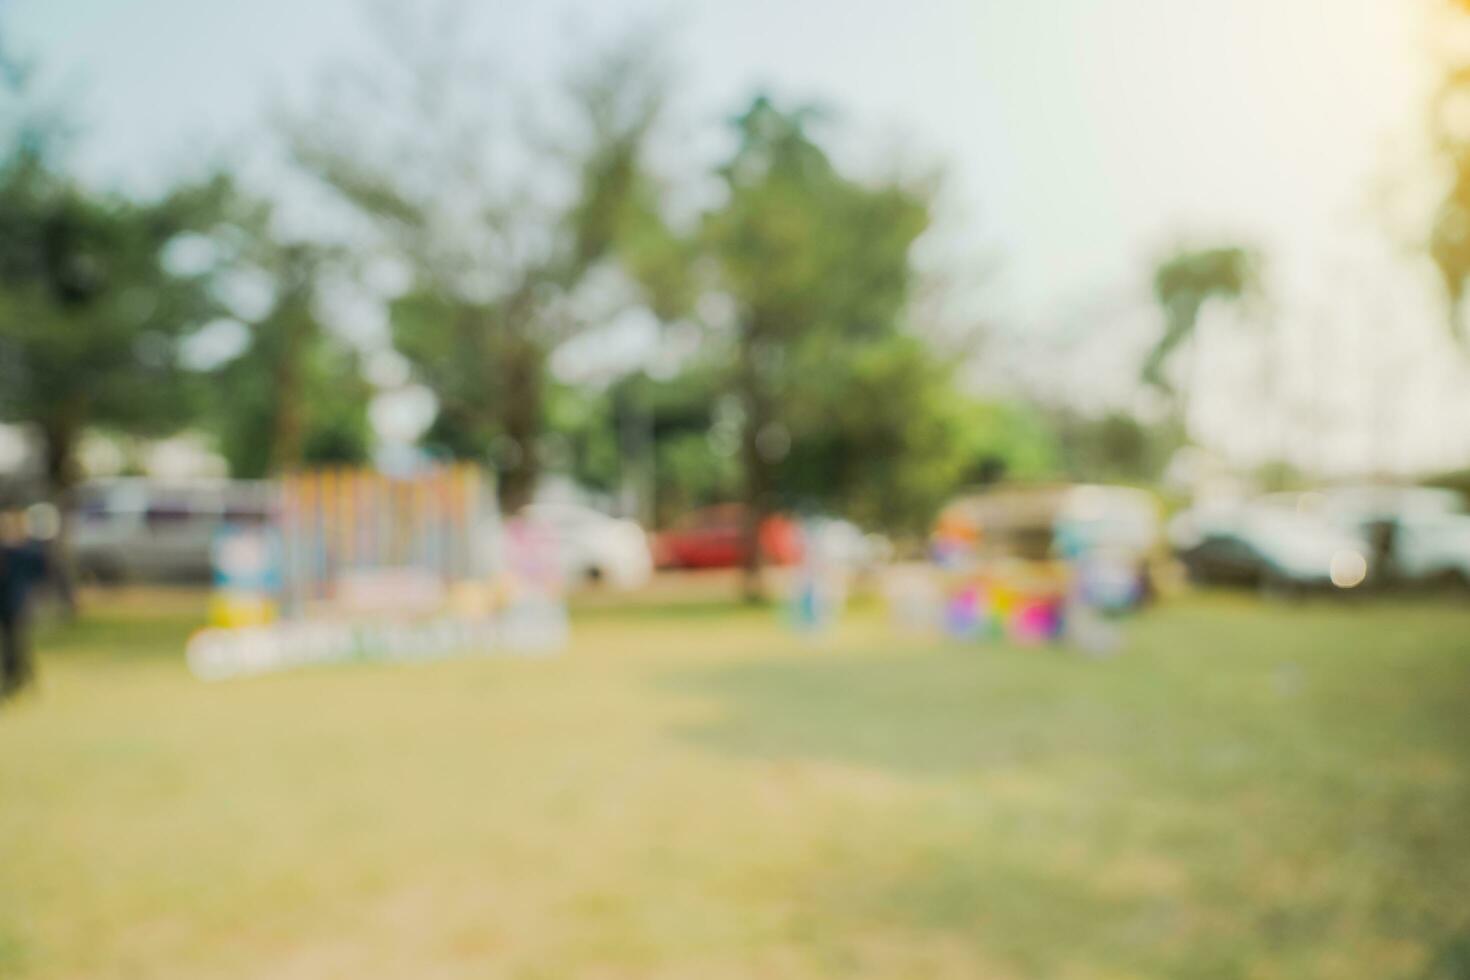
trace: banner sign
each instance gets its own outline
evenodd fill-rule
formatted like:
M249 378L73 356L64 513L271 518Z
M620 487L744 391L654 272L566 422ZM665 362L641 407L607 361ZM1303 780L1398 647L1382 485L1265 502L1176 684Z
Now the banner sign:
M410 622L353 622L296 620L242 628L209 628L194 635L187 646L187 658L191 671L202 680L220 680L313 665L368 661L385 662L431 660L457 655L543 655L564 645L569 631L564 608L551 603L513 607L496 616L477 618L449 616Z

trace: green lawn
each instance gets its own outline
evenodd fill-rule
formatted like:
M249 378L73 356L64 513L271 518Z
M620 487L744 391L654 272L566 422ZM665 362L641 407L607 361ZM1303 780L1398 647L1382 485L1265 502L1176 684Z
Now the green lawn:
M876 614L850 619L832 641L814 644L782 632L773 614L711 607L583 611L571 650L555 660L474 660L325 668L209 686L182 668L181 641L199 613L193 602L95 606L89 623L46 635L40 692L0 713L0 978L843 977L1470 977L1470 610L1442 604L1264 606L1244 597L1182 600L1132 623L1126 654L1095 662L1057 652L924 643L892 635Z

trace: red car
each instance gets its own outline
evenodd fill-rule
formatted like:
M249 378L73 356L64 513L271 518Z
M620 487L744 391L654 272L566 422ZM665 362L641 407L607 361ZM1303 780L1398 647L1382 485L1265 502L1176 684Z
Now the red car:
M655 557L660 567L697 569L741 567L745 558L743 531L745 508L740 504L724 504L693 511L656 538ZM775 564L792 564L800 558L798 530L792 520L774 514L764 521L759 531L760 548L765 561Z

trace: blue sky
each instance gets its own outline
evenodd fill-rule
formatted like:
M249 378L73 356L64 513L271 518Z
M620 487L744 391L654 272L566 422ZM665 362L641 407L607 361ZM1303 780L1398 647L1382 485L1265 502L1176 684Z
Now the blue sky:
M1372 323L1342 324L1343 342L1321 341L1319 321L1354 320L1372 302L1388 308L1411 370L1447 361L1421 269L1392 254L1369 207L1373 188L1396 175L1417 174L1421 107L1430 75L1428 4L1401 0L697 0L691 2L518 0L476 5L476 28L523 85L547 76L587 39L642 23L662 25L680 70L679 115L684 126L712 126L759 86L789 99L822 102L840 114L841 153L858 168L900 154L944 165L957 208L950 220L955 260L985 250L1001 259L988 288L1003 329L1031 344L1071 330L1100 338L1101 354L1078 354L1088 378L1112 356L1121 391L1133 348L1107 339L1104 320L1118 336L1143 336L1150 328L1147 279L1150 261L1178 240L1244 239L1265 249L1294 358L1290 372L1301 398L1336 427L1320 460L1339 469L1379 462L1411 468L1470 454L1470 445L1442 432L1447 411L1468 422L1464 377L1447 367L1434 396L1401 397L1401 438L1386 437L1364 406L1375 394ZM259 140L267 107L308 93L323 64L363 45L359 0L0 0L18 48L39 56L51 76L75 88L88 131L78 163L95 178L143 187L222 152L249 153ZM1201 398L1202 423L1223 447L1246 455L1262 450L1232 418L1233 384L1221 383L1218 398ZM1249 374L1248 346L1224 338L1211 361ZM1322 377L1324 347L1361 352ZM1372 300L1344 294L1344 281L1374 283ZM1326 437L1310 426L1292 437L1309 448Z

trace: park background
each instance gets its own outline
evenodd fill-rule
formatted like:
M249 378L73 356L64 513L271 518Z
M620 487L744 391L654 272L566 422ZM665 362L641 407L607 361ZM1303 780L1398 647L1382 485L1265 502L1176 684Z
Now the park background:
M1461 4L1388 0L868 4L287 4L11 0L0 6L6 142L0 190L0 465L7 503L50 499L64 516L83 481L106 475L271 477L313 467L471 460L493 469L507 513L550 485L657 529L706 504L743 501L750 521L788 510L842 515L917 556L943 503L984 482L1112 482L1147 488L1174 509L1207 492L1310 489L1345 480L1466 487L1470 454L1470 359L1461 304L1470 263L1470 128L1464 108L1470 18ZM186 674L181 650L207 613L197 590L81 590L77 612L41 622L39 689L0 712L0 976L1470 976L1470 847L1465 828L1470 615L1461 596L1403 595L1284 604L1249 594L1184 593L1130 622L1122 655L1096 663L1002 645L980 652L894 634L875 599L857 603L819 645L784 628L769 576L662 576L638 596L574 595L570 647L551 661L354 665L209 687Z

